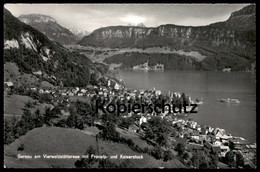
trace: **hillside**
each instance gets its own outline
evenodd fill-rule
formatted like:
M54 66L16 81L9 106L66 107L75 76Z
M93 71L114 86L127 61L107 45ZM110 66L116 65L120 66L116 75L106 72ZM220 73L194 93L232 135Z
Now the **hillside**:
M202 68L200 63L195 60L195 58L191 58L183 55L171 54L148 53L147 53L123 53L125 54L120 54L109 57L103 61L109 64L116 63L114 64L122 63L121 68L124 69L132 69L133 67L134 66L148 62L148 66L154 66L157 64L164 64L164 69L169 70L199 70Z
M25 104L29 101L33 103L33 102L37 102L37 106L36 104L31 110L32 113L34 113L38 108L42 114L43 112L44 114L46 106L47 107L50 107L52 110L53 106L53 105L48 104L44 103L40 104L39 101L28 96L17 95L15 94L11 95L7 95L5 91L4 94L4 116L6 120L8 117L12 117L14 115L19 117L20 116L23 114L23 110L25 106Z
M46 36L37 30L30 26L23 23L12 15L8 10L4 9L4 63L10 62L15 63L18 67L21 73L32 74L41 79L50 83L55 86L85 86L89 84L90 78L91 73L95 72L99 75L102 75L91 61L85 56L73 51L68 50L58 43L50 41Z
M96 151L97 149L97 145L95 136L91 135L91 131L85 133L79 130L62 128L54 127L42 127L40 128L36 128L30 131L25 135L21 137L9 145L5 146L4 150L4 163L6 167L19 168L37 168L58 167L69 168L74 166L76 159L61 159L63 160L55 159L46 159L42 158L38 159L20 159L20 160L16 157L18 154L25 155L40 155L45 154L54 155L58 154L75 155L83 155L91 144ZM176 159L166 162L159 160L154 159L154 158L147 154L142 154L144 158L137 160L130 160L131 163L134 164L135 168L157 168L163 166L167 168L185 168L185 166L180 162ZM126 145L118 143L100 141L98 142L99 146L99 152L101 155L106 153L109 155L140 155L140 153L137 153L132 150ZM18 146L24 143L24 151L17 151ZM111 160L117 163L123 160Z
M85 36L89 35L91 32L84 30L76 28L71 28L73 29L68 29L78 38L76 39L80 40Z
M194 57L188 55L182 54L182 55L175 53L146 53L132 52L124 53L113 55L104 59L103 62L109 64L110 66L115 65L121 69L133 69L133 67L148 62L148 66L154 66L158 64L163 64L165 70L186 71L196 70L203 71L220 71L226 68L230 68L234 71L249 71L251 67L251 63L247 60L236 56L231 56L227 57L224 55L218 55L204 58L203 60L199 60Z
M56 20L49 16L40 14L29 14L27 15L22 15L18 17L18 19L26 24L27 24L38 30L44 34L51 40L56 41L63 45L73 44L77 42L78 40L77 36L73 34L70 30L58 24Z
M255 49L256 51L256 44L255 37L256 33L255 24L256 19L255 14L255 5L250 5L236 12L232 13L229 19L224 22L214 23L207 26L192 27L186 26L181 26L170 24L163 25L156 27L121 26L113 26L101 28L94 31L89 35L83 38L78 44L85 46L119 48L139 48L146 49L152 47L170 47L174 51L180 51L178 50L189 52L194 51L207 57L203 60L209 65L209 69L211 68L216 69L216 65L221 61L225 64L218 68L219 71L223 67L235 67L230 64L230 61L235 60L235 64L244 64L238 69L244 71L250 69L250 65L255 62L256 56Z

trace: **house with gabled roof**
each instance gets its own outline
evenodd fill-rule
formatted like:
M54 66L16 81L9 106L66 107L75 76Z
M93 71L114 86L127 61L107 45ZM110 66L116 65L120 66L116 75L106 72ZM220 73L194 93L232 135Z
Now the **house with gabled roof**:
M14 86L13 82L7 81L9 82L4 82L5 85L9 87L10 87Z

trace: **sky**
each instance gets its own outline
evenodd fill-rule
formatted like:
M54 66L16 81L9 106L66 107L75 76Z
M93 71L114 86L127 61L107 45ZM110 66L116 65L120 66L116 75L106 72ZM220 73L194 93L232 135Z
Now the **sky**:
M15 17L18 17L22 14L42 14L51 16L62 26L68 28L75 28L92 32L92 31L101 27L121 25L129 25L127 24L135 25L142 23L148 27L155 27L164 24L171 24L187 26L202 26L217 22L228 20L232 12L239 10L250 4L5 4L4 7L10 11Z

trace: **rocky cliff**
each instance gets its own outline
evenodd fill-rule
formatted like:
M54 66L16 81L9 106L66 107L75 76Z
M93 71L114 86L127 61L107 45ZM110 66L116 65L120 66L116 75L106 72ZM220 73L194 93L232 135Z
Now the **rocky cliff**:
M45 35L32 27L22 22L13 16L8 10L4 9L4 63L8 62L15 63L19 68L22 73L34 75L40 79L48 82L56 86L66 86L73 87L77 86L80 87L88 85L90 82L90 77L91 73L95 73L97 76L101 74L95 64L92 63L90 59L85 56L73 51L69 50L65 48L57 42L50 41ZM44 21L50 21L55 22L50 18L45 18Z
M96 30L91 34L83 38L78 44L85 46L106 47L116 48L133 47L143 48L161 46L170 46L176 50L187 50L189 51L194 50L200 52L200 53L209 57L224 56L234 56L237 58L245 58L254 61L255 57L255 36L256 32L255 25L256 20L255 15L255 5L251 5L232 13L229 19L224 22L214 23L207 26L196 27L180 26L171 24L163 25L156 27L121 26L114 26L101 28Z
M24 23L29 25L38 30L44 34L51 40L57 41L58 42L63 45L73 44L77 42L79 40L78 39L71 31L64 27L58 24L56 20L49 16L40 14L30 14L26 15L22 15L17 18Z

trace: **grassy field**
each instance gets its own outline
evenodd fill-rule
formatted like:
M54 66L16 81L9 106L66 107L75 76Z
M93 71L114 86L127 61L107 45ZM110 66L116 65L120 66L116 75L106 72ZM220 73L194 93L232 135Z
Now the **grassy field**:
M5 71L4 76L5 77L7 78L11 76L10 75L18 76L21 75L19 71L19 69L15 63L7 62L4 64L4 73Z
M53 88L54 86L48 82L46 81L40 81L36 76L32 74L20 73L19 70L18 66L15 63L7 62L4 65L4 81L10 81L14 83L14 85L18 84L22 84L27 86L30 87L36 87L38 84L39 88Z
M61 167L74 167L75 159L62 159L64 160L50 159L52 160L40 158L41 159L28 160L15 158L19 153L25 155L37 155L48 154L53 155L58 154L75 155L79 155L84 154L87 149L89 145L96 145L95 137L87 135L77 130L60 128L56 127L40 127L42 128L37 128L30 131L24 136L21 137L11 144L5 147L5 157L4 162L7 167L19 168L25 166L31 168L31 167L36 168L42 167L42 168L46 167L47 168L52 166ZM17 151L17 147L21 144L25 144L25 149L21 152Z
M125 48L115 49L105 48L101 48L95 47L97 48L89 47L81 47L82 49L86 49L94 51L90 53L88 52L82 52L82 54L84 54L88 57L94 62L104 63L104 60L109 57L119 54L135 52L144 53L154 53L171 54L175 54L189 56L195 58L199 61L203 60L206 56L201 54L197 51L185 51L181 49L176 51L177 50L171 50L170 47L167 46L163 47L152 47L144 49L136 48ZM112 68L115 66L109 66ZM94 53L96 52L101 52L99 53Z
M86 134L94 136L96 136L96 133L97 135L100 131L97 127L91 126L93 127L88 127L83 130L79 130Z
M153 146L148 144L146 141L141 138L138 134L128 131L125 130L120 128L116 128L116 129L120 134L122 136L125 138L130 139L132 139L135 144L142 148L148 147L149 148L153 148Z
M11 116L13 115L17 115L19 116L23 114L23 109L25 105L28 101L32 102L36 101L37 102L39 101L31 98L32 97L19 95L14 94L9 96L5 91L4 93L4 113L5 117ZM31 109L31 112L33 112L37 109L39 109L43 114L45 111L45 107L53 107L52 105L43 103L44 104L40 104L34 105L36 106Z
M6 81L10 81L14 83L14 84L18 84L18 83L22 84L26 84L31 86L35 86L39 79L35 76L31 74L24 74L26 73L21 74L19 71L19 69L15 63L8 62L4 64L4 80Z
M74 155L81 155L85 153L88 147L88 146L92 145L97 151L97 144L95 136L88 134L96 131L92 126L87 134L79 130L75 129L71 129L55 127L42 127L40 128L36 128L30 131L25 135L21 137L9 145L4 146L4 165L8 168L47 168L52 166L55 167L63 167L65 168L74 167L74 163L77 159L46 159L42 158L36 159L18 159L17 156L18 154L25 155L37 155L48 154L55 155L59 154ZM144 158L137 160L130 160L134 168L156 168L160 167L173 168L184 168L184 166L176 159L166 162L160 161L162 160L157 160L147 154L142 154ZM141 155L132 150L125 144L116 143L99 140L98 142L99 152L100 155L104 154L113 155ZM17 151L18 146L24 143L24 151ZM117 163L118 162L123 160L111 160Z

